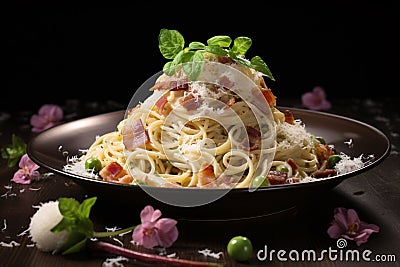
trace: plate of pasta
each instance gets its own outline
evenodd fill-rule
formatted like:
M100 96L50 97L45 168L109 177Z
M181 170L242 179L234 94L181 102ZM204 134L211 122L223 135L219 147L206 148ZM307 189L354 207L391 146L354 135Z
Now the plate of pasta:
M202 220L222 220L250 218L275 214L294 207L318 191L331 189L346 178L357 175L379 164L389 153L390 143L387 137L379 130L362 122L332 114L277 105L276 97L263 78L274 79L269 69L260 57L255 57L248 61L243 55L250 40L243 37L235 39L233 47L229 49L230 37L219 36L208 39L208 46L198 42L191 43L186 50L172 42L183 39L178 32L163 29L159 35L160 50L165 57L172 60L166 64L163 70L153 75L136 90L126 110L103 114L66 123L47 130L34 137L28 145L27 152L33 161L82 185L91 194L100 195L125 207L127 203L134 203L138 210L147 204L161 206L165 212L178 218ZM369 145L370 140L374 140L374 146ZM268 203L259 208L258 203Z

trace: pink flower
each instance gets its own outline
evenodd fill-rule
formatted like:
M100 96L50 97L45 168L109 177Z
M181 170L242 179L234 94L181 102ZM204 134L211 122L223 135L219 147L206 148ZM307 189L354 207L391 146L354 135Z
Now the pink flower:
M11 180L12 181L16 183L23 184L30 184L33 179L38 177L41 174L36 170L40 168L41 167L36 164L29 158L27 154L24 154L21 158L19 164L20 169L16 172Z
M373 232L378 233L380 228L376 225L366 223L360 220L357 213L354 209L348 209L341 207L339 207L334 209L334 218L330 226L327 231L328 235L332 238L336 239L341 237L350 240L354 240L359 247L362 243L366 243L369 237Z
M312 92L308 92L303 94L301 98L302 102L303 105L308 108L314 110L327 110L331 108L331 103L326 99L326 95L324 89L321 87L315 86L317 87L314 87Z
M132 236L132 240L147 248L152 248L158 246L166 248L171 246L178 238L178 231L176 226L177 222L176 220L168 218L163 218L159 219L162 215L160 210L155 210L152 206L148 205L141 211L140 215L142 224L138 225L134 230Z
M39 110L38 114L33 114L30 120L30 124L32 125L32 132L40 132L52 127L60 123L63 117L63 110L58 105L48 104L44 104Z

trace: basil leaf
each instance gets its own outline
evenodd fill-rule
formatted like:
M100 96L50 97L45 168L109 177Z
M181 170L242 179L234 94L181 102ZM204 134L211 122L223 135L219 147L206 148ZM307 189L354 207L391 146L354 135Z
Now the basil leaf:
M189 49L199 50L201 49L205 49L205 45L203 43L199 42L191 42L188 47L189 47Z
M159 49L162 55L167 59L173 59L184 47L185 42L183 37L179 32L175 30L162 29L160 30L159 39Z
M201 72L204 65L204 55L202 53L207 52L215 55L224 56L228 56L234 61L246 67L251 68L262 73L274 81L275 81L270 70L263 60L258 56L253 57L250 61L244 57L252 44L252 40L247 37L237 37L233 42L232 48L229 48L233 40L229 36L223 35L215 36L207 40L207 46L200 42L191 42L187 48L184 47L185 42L183 36L176 30L161 29L159 36L159 47L163 56L168 59L172 59L172 61L165 64L163 70L166 75L172 76L177 70L180 64L189 62L193 63L182 67L185 74L193 81L192 79L197 80ZM198 61L203 61L200 65ZM195 52L191 50L197 50Z
M176 71L177 66L171 61L170 61L165 64L164 64L163 68L163 72L167 75L170 76L174 75L174 74Z
M196 81L200 75L203 69L204 63L204 57L201 51L196 51L191 59L191 61L182 65L182 68L184 72L188 77L191 81Z
M65 217L68 218L73 218L76 216L79 205L80 205L78 201L72 198L65 198L61 197L60 199L59 197L59 205L58 205L60 213Z
M187 52L182 54L181 56L180 63L184 63L189 62L193 60L193 58L197 52L198 52L200 51L193 52L195 51L189 51Z
M237 37L234 41L234 43L231 49L231 51L235 53L237 55L245 55L248 50L251 46L252 45L252 41L250 38L246 37Z
M228 47L230 46L232 41L230 37L228 36L215 36L207 40L207 44L210 46L217 46L224 47Z
M12 136L12 143L8 145L4 148L1 148L1 154L2 158L7 159L8 159L8 163L7 164L9 168L14 167L18 163L20 159L26 152L26 148L27 146L25 142L19 137L14 134Z
M183 49L182 51L181 51L174 57L173 61L172 61L174 65L178 65L178 64L182 63L182 57L184 53Z
M264 74L273 81L275 81L275 79L272 74L266 63L260 58L262 57L256 56L252 58L250 62L251 62L251 67L258 71L262 72Z
M95 203L97 199L96 197L92 197L92 198L85 199L79 207L78 210L79 213L82 218L89 218L90 212L92 207Z
M231 51L229 51L229 57L236 62L242 65L250 68L251 67L249 61L241 57L240 57L236 54Z
M228 54L228 52L224 49L218 46L210 45L205 47L205 51L209 52L210 53L222 56L227 56Z
M65 230L71 232L75 231L83 234L87 237L91 237L94 231L94 227L92 222L89 217L90 210L97 198L93 197L85 200L81 204L73 198L59 198L59 212L63 215L63 219L54 227L50 230L54 232L59 232Z

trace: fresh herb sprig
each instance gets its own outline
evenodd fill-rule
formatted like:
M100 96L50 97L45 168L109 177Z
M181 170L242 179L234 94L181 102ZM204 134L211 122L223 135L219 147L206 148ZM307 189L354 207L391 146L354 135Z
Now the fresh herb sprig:
M219 56L228 56L234 61L244 66L260 72L273 81L275 80L268 66L260 56L255 56L248 60L244 57L246 53L252 45L252 40L247 37L238 37L233 40L233 44L231 37L224 35L219 35L208 39L206 44L197 41L189 43L188 47L185 47L185 42L184 38L180 32L176 30L161 29L158 37L159 45L159 49L162 55L167 59L171 60L164 65L163 70L166 75L172 76L179 68L181 66L183 71L192 81L197 80L201 73L204 63L204 53L207 52Z
M51 232L55 233L63 231L66 231L70 233L68 239L61 249L62 256L86 250L101 252L122 256L151 263L158 263L171 265L184 266L213 267L221 267L222 265L217 263L189 260L178 258L173 258L136 251L101 241L89 241L93 238L99 238L115 236L126 233L136 228L136 226L133 226L116 231L110 232L98 232L94 231L94 225L90 218L90 212L98 197L92 197L86 199L80 204L76 199L62 197L58 199L58 208L63 218L58 224L51 229Z
M66 198L60 197L58 206L60 212L63 216L63 219L55 226L50 230L55 233L60 232L64 230L70 232L71 234L67 242L63 248L62 254L65 255L82 251L86 246L87 240L91 238L96 238L114 236L130 231L135 228L135 226L112 232L98 232L94 231L94 225L90 218L90 212L97 199L96 197L85 199L81 204L76 200L72 198Z
M9 159L8 160L7 164L9 168L16 166L22 156L26 153L26 149L27 145L22 138L18 137L17 135L13 134L12 137L12 143L3 148L1 148L1 154L2 158L7 159Z

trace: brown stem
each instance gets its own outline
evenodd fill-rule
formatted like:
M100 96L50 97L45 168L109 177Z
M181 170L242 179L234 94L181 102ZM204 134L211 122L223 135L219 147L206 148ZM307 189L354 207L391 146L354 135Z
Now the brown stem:
M163 256L152 254L145 253L132 250L115 245L105 242L99 241L91 242L88 244L89 250L107 252L105 253L113 254L139 260L147 262L158 263L162 263L174 265L183 266L209 267L211 266L216 267L223 266L222 264L207 262L195 261L176 258L171 258Z

